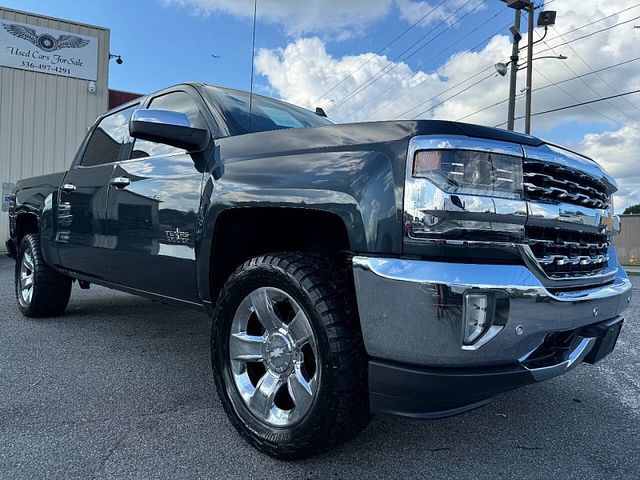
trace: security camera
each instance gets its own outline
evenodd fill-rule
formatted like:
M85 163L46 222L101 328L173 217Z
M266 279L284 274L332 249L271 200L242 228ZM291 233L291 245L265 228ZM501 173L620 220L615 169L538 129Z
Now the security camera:
M119 55L116 59L116 63L120 65L121 63L122 65L123 61L121 57Z
M556 11L543 11L539 14L537 23L538 27L546 27L551 26L555 24L556 16Z
M509 7L515 9L520 10L528 8L531 4L532 2L529 0L506 0L508 8Z
M515 43L519 43L522 38L522 36L518 29L514 26L511 26L510 28L510 32L511 32Z

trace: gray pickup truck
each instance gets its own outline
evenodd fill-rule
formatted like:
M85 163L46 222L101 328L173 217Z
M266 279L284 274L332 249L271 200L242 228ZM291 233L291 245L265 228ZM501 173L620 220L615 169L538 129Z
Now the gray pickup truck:
M212 359L215 383L223 405L237 431L260 450L279 458L301 458L329 448L361 431L374 412L430 419L456 414L484 405L498 393L561 375L583 362L595 364L614 349L623 321L620 315L630 300L631 286L610 242L620 226L611 209L616 183L595 161L532 137L486 127L442 121L396 121L336 125L317 114L280 101L223 88L192 83L173 86L105 113L92 126L67 172L19 181L10 213L9 253L16 259L15 279L17 303L23 314L34 318L63 314L74 281L83 289L96 284L207 312L212 317Z

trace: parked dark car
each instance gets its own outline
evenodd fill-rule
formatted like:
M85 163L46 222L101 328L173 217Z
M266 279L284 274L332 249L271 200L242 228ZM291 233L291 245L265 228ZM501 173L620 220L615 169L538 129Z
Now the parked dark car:
M299 458L327 449L358 433L374 412L424 418L441 418L481 406L500 392L555 377L584 362L596 363L613 350L623 321L620 314L630 301L631 286L610 242L620 226L610 204L617 183L592 160L533 137L480 126L442 121L395 121L336 125L312 112L276 100L223 88L191 83L156 92L102 115L90 130L67 172L18 181L10 217L8 249L16 261L15 279L18 307L28 318L61 315L67 306L73 281L83 288L96 284L207 312L212 318L212 360L216 386L225 409L239 433L261 451L280 458Z

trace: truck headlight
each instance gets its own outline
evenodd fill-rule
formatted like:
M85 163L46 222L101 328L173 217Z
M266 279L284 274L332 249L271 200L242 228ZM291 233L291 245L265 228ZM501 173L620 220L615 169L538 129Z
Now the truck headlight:
M522 182L523 176L522 161L521 157L490 152L446 149L439 150L424 150L416 152L413 161L412 176L418 178L427 178L447 193L489 195L495 197L522 198Z

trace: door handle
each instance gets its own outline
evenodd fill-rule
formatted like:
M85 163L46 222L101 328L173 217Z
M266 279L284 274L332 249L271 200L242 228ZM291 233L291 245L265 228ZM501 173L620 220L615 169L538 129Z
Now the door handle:
M76 190L77 187L73 184L68 183L61 186L61 190L66 193L70 193Z
M110 184L116 188L118 189L122 189L129 185L130 185L131 181L129 178L125 177L116 177L112 179L111 178Z

